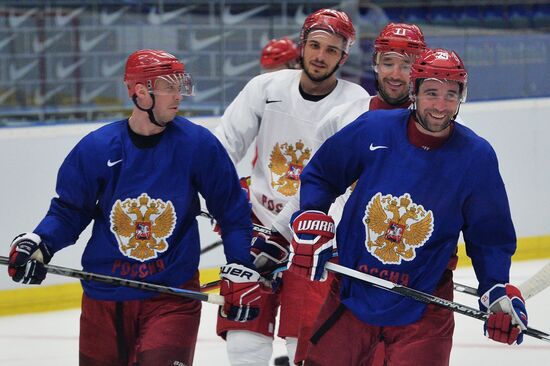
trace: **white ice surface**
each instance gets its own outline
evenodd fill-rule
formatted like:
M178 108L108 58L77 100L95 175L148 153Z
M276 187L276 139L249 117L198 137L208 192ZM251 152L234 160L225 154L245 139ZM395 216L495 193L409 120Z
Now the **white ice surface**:
M73 366L78 364L78 333L79 309L19 316L0 317L0 366L28 366L32 365L51 366ZM455 314L456 326L451 361L452 366L473 365L528 366L550 365L550 344L530 337L525 337L524 343L519 346L505 346L489 340L483 336L482 321ZM204 303L194 365L228 365L224 341L215 335L216 306ZM530 326L550 333L550 288L529 300L527 304ZM514 262L511 273L513 283L520 284L543 266L547 261ZM471 267L455 270L455 281L476 287L477 283ZM455 301L477 308L476 298L455 292ZM279 356L285 353L284 340L276 339L274 343L274 356Z

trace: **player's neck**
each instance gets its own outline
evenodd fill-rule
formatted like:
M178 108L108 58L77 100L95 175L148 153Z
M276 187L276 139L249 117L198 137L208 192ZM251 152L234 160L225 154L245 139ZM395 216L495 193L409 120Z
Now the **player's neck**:
M317 82L309 78L309 77L306 73L302 71L300 81L300 85L303 91L311 95L326 95L333 91L336 86L338 81L335 75L332 75L328 78L322 81Z
M161 127L153 124L149 119L147 113L140 111L136 111L134 110L128 120L129 125L132 131L138 135L147 136L155 135L160 133L164 131L165 127Z

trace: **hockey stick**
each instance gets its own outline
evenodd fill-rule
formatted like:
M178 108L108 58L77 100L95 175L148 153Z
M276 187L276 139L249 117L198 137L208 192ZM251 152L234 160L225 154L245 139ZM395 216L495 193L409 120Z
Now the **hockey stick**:
M224 305L224 297L217 294L208 294L195 291L159 285L138 281L104 275L82 271L70 268L51 265L44 265L48 273L51 273L68 277L77 278L83 280L100 282L118 286L123 286L143 290L173 295L206 302L218 305ZM3 256L0 256L0 264L8 265L9 259Z
M326 270L348 276L368 283L374 286L403 296L408 297L427 304L434 304L467 316L484 321L488 319L488 314L476 309L462 304L437 297L405 286L399 285L389 281L337 264L328 261L325 265ZM549 334L529 327L522 332L530 336L550 343Z
M200 255L202 255L222 245L223 243L223 241L222 240L218 240L208 245L203 248L201 248Z
M536 295L550 286L550 263L547 263L545 266L532 276L518 286L525 300L529 299ZM465 293L474 296L478 296L477 289L469 286L458 283L454 283L454 288L456 291Z
M257 224L253 224L253 229L256 231L263 233L267 235L272 235L272 230L271 230L268 228ZM215 218L209 213L205 211L201 211L200 214L200 216L211 219L211 220L215 220Z
M550 263L547 263L546 265L531 277L518 286L525 299L526 300L534 296L545 289L550 285Z

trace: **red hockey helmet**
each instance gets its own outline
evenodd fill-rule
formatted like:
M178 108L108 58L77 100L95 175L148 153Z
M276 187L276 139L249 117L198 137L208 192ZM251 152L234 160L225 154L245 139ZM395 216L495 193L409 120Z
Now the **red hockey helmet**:
M124 80L128 88L129 97L132 97L134 93L134 88L136 84L142 84L146 86L151 93L153 89L156 79L162 79L171 83L177 83L180 88L182 95L193 95L194 86L190 75L185 70L184 64L178 60L175 56L167 52L160 50L145 49L134 52L128 57L125 68Z
M374 64L378 64L378 57L381 53L388 52L393 52L410 55L418 56L426 49L426 45L423 34L419 27L415 25L400 23L390 23L384 27L384 28L374 42L374 48L375 50L373 56Z
M461 86L461 100L464 101L467 93L467 71L461 59L454 51L437 48L435 49L426 49L416 60L412 66L410 75L411 87L411 94L417 95L419 85L419 81L426 79L436 79L448 81L457 81Z
M319 29L329 31L330 33L337 34L343 37L345 41L344 50L343 50L346 54L349 52L349 48L355 41L355 30L352 22L348 15L344 12L331 9L321 9L309 15L305 20L301 31L300 38L301 46L305 45L308 34L313 30Z
M280 39L273 39L263 48L260 61L261 65L264 69L273 69L287 64L288 63L297 62L300 55L296 44L291 40L285 37Z

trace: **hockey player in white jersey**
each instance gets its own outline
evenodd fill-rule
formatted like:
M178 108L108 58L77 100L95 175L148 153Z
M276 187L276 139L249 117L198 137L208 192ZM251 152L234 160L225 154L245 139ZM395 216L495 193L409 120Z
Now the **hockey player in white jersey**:
M355 30L349 17L343 12L327 9L321 9L308 16L303 25L300 38L302 70L285 70L259 75L250 81L226 110L215 133L227 150L235 164L241 160L255 139L257 153L253 163L249 191L255 222L269 227L291 197L297 194L300 186L300 173L314 153L317 145L314 134L320 120L335 106L369 96L367 92L358 85L337 78L335 72L347 60L349 48L355 39ZM299 329L306 324L312 324L322 303L328 292L326 283L310 282L292 274L285 273L280 289L263 301L259 318L249 324L237 323L218 317L217 333L226 339L229 359L232 365L267 365L271 356L277 308L281 305L280 322L278 335L286 339L289 358L293 361ZM288 242L278 234L269 237L262 235L257 236L251 250L260 271L267 271L275 265L288 259Z

